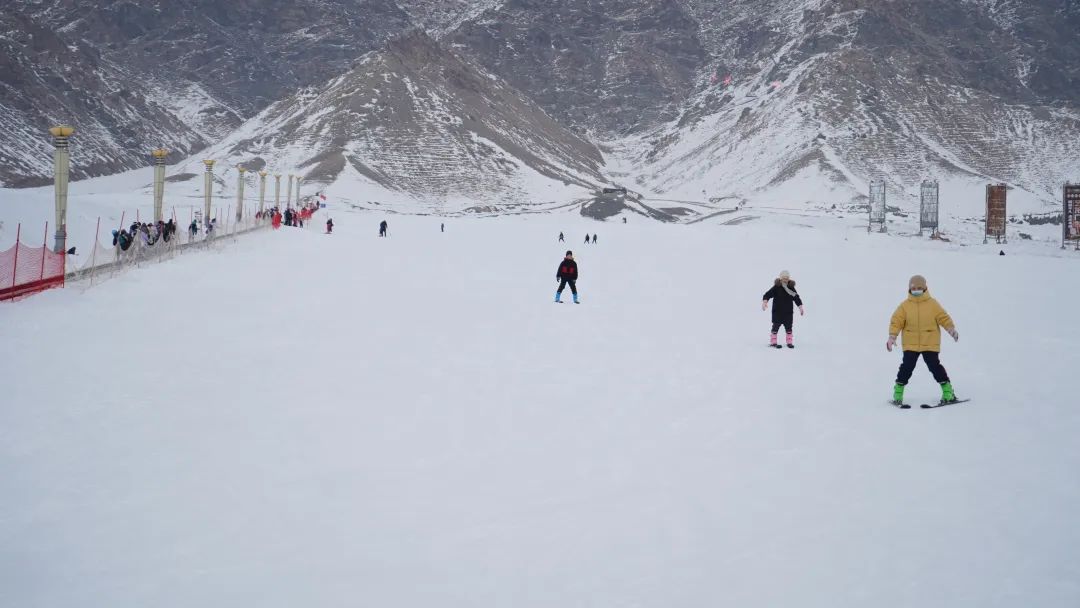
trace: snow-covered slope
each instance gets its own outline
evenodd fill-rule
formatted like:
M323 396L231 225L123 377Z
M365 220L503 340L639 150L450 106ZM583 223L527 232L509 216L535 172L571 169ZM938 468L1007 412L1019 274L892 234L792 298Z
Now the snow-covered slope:
M580 195L600 182L601 153L593 145L565 129L517 91L448 52L426 34L417 31L392 41L383 51L372 53L346 74L318 88L308 89L270 107L218 144L186 163L184 171L199 172L201 157L217 158L227 167L241 162L252 169L266 166L291 172L297 167L306 183L326 187L334 194L355 198L355 188L375 186L387 191L437 203L443 212L477 204L515 204L550 201L557 191L562 197L567 186Z
M602 606L697 608L704 606L1071 608L1080 604L1079 451L1080 417L1071 384L1080 327L1047 312L1048 285L1065 302L1079 298L1075 252L1017 244L1002 258L996 250L865 234L859 227L786 215L735 226L674 226L642 221L601 225L570 214L449 222L440 234L438 218L390 217L391 239L374 237L381 214L338 209L333 236L291 229L247 237L220 253L195 254L136 270L86 291L76 286L0 307L0 387L0 604L15 606L205 607L388 606L407 608ZM943 360L965 404L934 410L898 410L886 404L899 357L884 351L888 318L917 271L957 322L961 340L944 344ZM793 272L808 312L795 320L796 350L765 349L769 320L759 299L781 268ZM599 233L598 246L571 245L580 263L582 304L552 304L555 268L567 246L555 240L560 230L577 242L586 231ZM940 390L920 367L907 391L914 404L935 400Z

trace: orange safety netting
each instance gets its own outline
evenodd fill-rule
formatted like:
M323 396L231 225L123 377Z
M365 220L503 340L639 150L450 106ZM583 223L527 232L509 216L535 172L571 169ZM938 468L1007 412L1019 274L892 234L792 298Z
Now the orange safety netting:
M18 242L13 246L0 254L0 300L12 299L54 287L63 286L65 271L65 254L52 252L46 246L32 247Z

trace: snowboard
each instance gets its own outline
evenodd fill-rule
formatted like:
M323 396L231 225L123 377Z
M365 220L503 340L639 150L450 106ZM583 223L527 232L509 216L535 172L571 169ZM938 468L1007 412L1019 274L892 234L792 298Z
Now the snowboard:
M887 402L890 406L891 405L900 409L911 409L911 405L904 403L897 403L893 401L889 401Z

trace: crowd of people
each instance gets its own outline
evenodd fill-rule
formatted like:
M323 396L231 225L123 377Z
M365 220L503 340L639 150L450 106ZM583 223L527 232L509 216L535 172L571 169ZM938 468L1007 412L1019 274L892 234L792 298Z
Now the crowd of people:
M133 222L130 227L112 231L113 241L113 246L118 247L123 251L127 251L137 240L143 246L153 246L160 241L167 243L176 235L177 224L171 219L167 221L160 220L155 223L147 223Z

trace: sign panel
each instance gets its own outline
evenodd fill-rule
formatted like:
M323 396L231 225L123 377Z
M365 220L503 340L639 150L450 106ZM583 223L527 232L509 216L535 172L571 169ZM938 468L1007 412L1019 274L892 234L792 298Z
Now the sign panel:
M921 186L920 209L920 232L924 229L929 229L932 231L936 231L939 225L939 186L938 182L934 182L924 181Z
M985 236L1000 239L1005 238L1007 219L1007 187L1004 183L995 185L987 185L986 194L986 205Z
M1080 240L1080 184L1070 184L1066 183L1063 188L1063 232L1064 240Z

